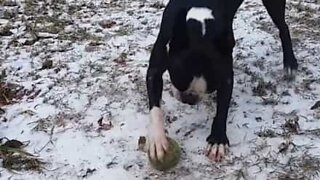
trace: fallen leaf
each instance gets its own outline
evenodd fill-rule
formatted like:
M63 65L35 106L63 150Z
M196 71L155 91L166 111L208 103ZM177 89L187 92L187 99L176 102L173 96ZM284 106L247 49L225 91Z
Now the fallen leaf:
M99 25L103 28L110 28L114 26L115 24L116 26L116 22L111 20L103 20L99 22Z
M103 123L103 118L101 118L98 120L98 124L99 126L97 130L98 132L110 130L113 126L113 125L110 120L108 123Z
M51 60L46 60L42 65L42 66L40 70L47 69L51 69L53 66L53 61Z
M280 153L283 153L287 152L288 149L290 144L286 142L282 142L278 148Z
M13 34L10 29L10 27L6 26L2 28L0 28L0 36L11 36Z
M104 117L99 118L98 122L97 120L99 126L102 126L102 122L103 118Z
M317 101L311 108L311 110L314 110L320 108L320 101Z
M23 146L24 144L21 142L17 140L16 140L12 139L14 140L9 140L2 145L10 148L19 148Z
M86 171L86 173L81 177L84 178L85 178L94 173L96 170L95 168L91 169L89 167Z
M146 137L144 136L140 136L138 142L138 150L140 151L144 151L146 143Z

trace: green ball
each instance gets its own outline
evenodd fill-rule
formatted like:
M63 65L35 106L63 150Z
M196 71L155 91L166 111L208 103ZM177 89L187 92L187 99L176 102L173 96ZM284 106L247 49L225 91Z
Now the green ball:
M154 167L156 169L161 171L165 171L177 165L180 159L181 153L180 147L176 141L169 137L167 137L169 145L169 147L167 151L166 151L162 161L158 160L153 160L150 158L150 154L148 152L149 161L153 168Z

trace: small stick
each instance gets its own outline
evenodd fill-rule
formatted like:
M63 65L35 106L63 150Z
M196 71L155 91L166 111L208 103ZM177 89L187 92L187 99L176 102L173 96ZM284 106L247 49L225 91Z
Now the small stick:
M55 126L53 126L50 131L50 137L48 142L38 151L36 152L39 153L47 146L47 145L51 143L52 145L53 143L52 139L53 137L53 133Z

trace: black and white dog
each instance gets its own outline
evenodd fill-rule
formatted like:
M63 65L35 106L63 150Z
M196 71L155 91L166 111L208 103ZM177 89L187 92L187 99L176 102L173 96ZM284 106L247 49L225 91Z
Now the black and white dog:
M161 159L168 147L168 143L165 135L164 122L164 113L160 107L160 101L162 97L163 83L162 75L168 69L171 81L175 89L175 94L180 101L191 105L195 104L200 100L201 94L217 91L217 106L216 115L213 121L210 135L205 139L208 143L206 154L210 160L219 161L224 158L226 149L229 145L229 141L226 134L226 123L228 111L233 89L233 59L232 54L235 43L232 26L235 13L244 0L170 0L164 11L159 34L152 50L146 77L150 112L150 122L148 138L148 147L151 158L156 159ZM285 72L289 77L293 77L298 67L297 61L293 52L289 29L285 21L285 0L262 0L264 5L276 26L279 29L283 52L283 63Z

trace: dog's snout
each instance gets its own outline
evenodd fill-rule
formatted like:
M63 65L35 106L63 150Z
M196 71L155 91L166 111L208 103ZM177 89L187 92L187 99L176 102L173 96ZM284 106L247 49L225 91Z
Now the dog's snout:
M184 103L191 105L193 105L197 104L199 100L199 96L195 94L189 93L181 93L180 98L181 96L181 101Z

